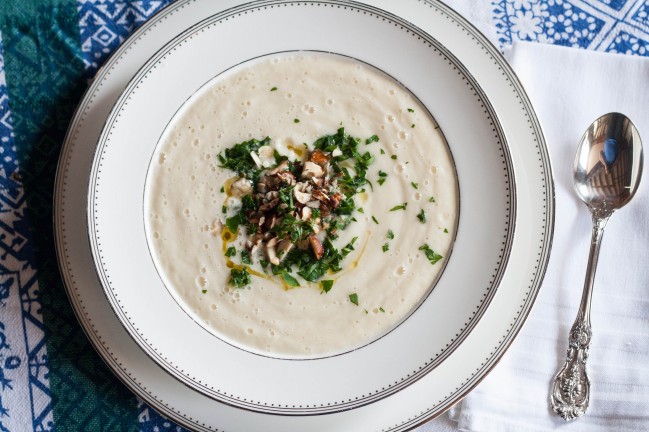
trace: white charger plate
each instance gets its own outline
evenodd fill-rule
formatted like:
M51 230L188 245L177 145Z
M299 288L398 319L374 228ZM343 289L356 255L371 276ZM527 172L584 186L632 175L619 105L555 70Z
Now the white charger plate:
M404 430L442 412L472 388L501 356L529 312L547 262L553 224L553 194L549 162L537 122L519 83L494 48L461 18L441 4L422 2L370 2L391 13L350 2L259 2L237 7L237 2L184 1L176 3L152 19L116 53L98 75L76 115L62 154L57 187L55 220L61 267L74 308L94 345L120 378L152 405L186 426L209 430L290 430ZM157 116L151 116L153 136L142 135L147 145L105 153L115 117L128 126L129 119L119 102L112 118L108 113L129 80L134 79L120 100L137 112L148 91L158 91L167 78L153 67L166 54L163 50L136 74L138 68L175 35L191 27L190 31L176 39L199 52L201 35L209 40L211 30L259 14L317 10L336 17L372 17L369 29L381 29L391 36L373 57L361 57L401 80L420 98L427 92L420 79L406 76L381 55L386 51L399 55L398 45L416 40L421 56L436 65L433 70L443 75L439 82L465 82L448 88L459 91L464 101L444 108L422 99L443 127L458 165L462 198L482 199L497 223L496 231L504 246L501 259L488 256L478 274L488 267L494 274L477 285L464 285L466 296L441 296L455 285L445 280L459 272L449 266L465 264L461 236L475 232L463 204L456 250L440 282L423 306L397 329L378 342L342 356L305 362L298 369L299 380L290 379L288 362L257 357L236 348L225 352L213 335L201 349L205 355L226 354L229 360L244 359L240 373L259 366L270 368L247 380L235 375L205 373L205 357L195 366L175 343L166 346L155 326L161 323L142 312L142 299L122 297L128 284L107 282L106 257L120 273L123 242L110 243L91 235L106 290L122 322L151 358L135 345L109 307L92 264L92 254L83 238L85 194L89 192L95 210L98 183L101 188L98 210L124 195L109 193L116 186L131 187L140 198L139 224L126 220L126 231L117 234L145 245L141 208L144 175L136 168L125 183L105 183L114 169L104 168L105 157L132 158L135 151L142 160L150 157L161 129L184 100L234 59L195 69L192 79L182 80L177 91L165 94L166 103ZM482 154L472 164L470 155L461 152L475 150L475 142L459 138L476 137L456 126L458 115L469 126L477 118L477 130L492 149L502 148L503 133L512 145L491 161ZM99 141L101 126L107 121L107 132L98 151L91 189L83 178L89 171L95 147L82 144ZM178 318L180 325L196 325L157 286L155 293L173 309L162 310ZM442 323L449 318L448 333L425 335L418 329ZM360 375L338 377L327 369L351 364ZM426 306L442 308L441 321L425 321L431 315L422 313ZM517 202L507 201L512 169L515 174ZM249 51L229 49L227 45L223 49L241 60L253 57ZM198 391L185 387L155 366L151 359ZM338 44L337 52L358 57L368 54L346 49ZM261 53L278 50L276 45L257 44ZM488 174L498 162L506 177ZM311 45L289 46L284 49L331 48L315 46ZM448 64L435 64L431 50ZM388 350L409 355L382 357ZM485 177L470 174L486 166ZM462 307L456 300L468 299L471 308ZM379 368L362 367L371 358ZM266 386L256 386L270 378L278 381ZM291 417L270 415L270 411L296 415ZM318 390L329 379L337 384ZM234 409L228 403L260 412ZM509 218L515 216L516 236ZM483 100L484 109L471 112ZM499 122L490 123L494 110ZM508 247L514 252L506 261ZM115 213L97 213L98 218ZM484 178L496 179L495 186Z

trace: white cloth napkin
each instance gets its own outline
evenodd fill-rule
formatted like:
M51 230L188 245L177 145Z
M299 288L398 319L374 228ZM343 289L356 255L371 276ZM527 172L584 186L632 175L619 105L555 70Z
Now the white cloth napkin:
M517 43L505 54L525 87L541 121L552 159L556 192L556 220L554 241L548 270L536 303L518 338L491 374L451 412L459 430L480 432L585 431L649 431L649 178L645 178L632 202L613 215L605 231L595 284L591 319L594 332L587 366L592 387L590 406L585 416L567 423L551 412L548 396L553 376L565 360L568 332L576 315L583 285L591 232L591 220L586 207L577 199L572 187L572 167L577 144L589 123L606 112L617 111L628 115L637 127L649 151L649 59L603 53L532 43ZM420 428L420 432L427 432L447 428L447 421L433 422Z

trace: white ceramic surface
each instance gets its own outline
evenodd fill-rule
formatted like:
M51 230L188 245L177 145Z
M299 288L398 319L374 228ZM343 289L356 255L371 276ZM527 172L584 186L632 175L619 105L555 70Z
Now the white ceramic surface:
M346 2L261 2L240 6L238 2L193 0L174 3L139 29L101 70L75 116L62 155L57 183L55 218L59 258L71 301L88 336L118 377L153 406L183 425L199 430L406 430L444 411L465 394L493 367L522 325L539 288L548 258L553 224L553 191L549 161L537 120L518 81L494 47L459 16L438 2L415 1L372 1L369 5ZM352 47L368 50L345 52L342 43L338 52L359 57L398 78L418 96L441 124L457 163L462 201L457 242L446 271L424 305L394 331L371 345L338 357L297 362L260 357L219 343L214 336L192 329L198 326L184 315L152 276L155 272L141 248L145 243L141 208L144 174L137 169L151 154L158 138L146 134L164 127L172 114L197 88L239 57L290 49L326 49L326 42L314 35L309 45L296 46L296 34L279 47L270 40L257 40L245 51L236 43L211 42L224 54L201 62L217 62L210 67L196 67L195 57L182 72L193 79L181 80L167 92L153 115L138 119L142 139L125 150L103 139L98 154L109 158L108 168L118 161L134 164L121 181L98 159L92 172L93 189L86 182L95 150L105 121L109 130L115 123L109 112L129 82L133 82L114 110L145 110L146 96L170 81L164 70L174 70L175 54L164 59L164 50L148 61L163 45L190 27L176 53L191 58L210 37L225 38L221 30L237 31L237 23L261 15L284 20L283 15L307 17L315 10L329 19L349 19L354 30ZM86 236L86 195L92 199L92 233L102 233L110 211L111 198L129 201L121 232L111 231L117 238L90 235L101 276L120 319L115 315L102 289ZM502 239L503 265L498 262L500 251L491 249L485 263L463 260L464 237L481 231L493 230ZM489 266L494 272L479 285L463 286L466 296L455 296L445 281L459 271L451 266L464 267L467 278ZM198 363L181 353L178 343L188 334L205 341ZM157 295L154 313L141 312L142 298L124 290L134 283ZM484 204L497 215L495 228L467 215L465 206ZM146 272L128 272L124 242L132 245ZM438 83L438 96L449 88L459 93L446 96L446 107L425 98L427 87ZM510 143L507 151L495 155L479 147L498 149L503 136ZM408 70L390 69L394 57L411 66ZM441 75L435 80L420 81L425 69ZM358 30L363 28L386 31L388 39ZM161 58L165 67L137 70L145 64L154 65ZM165 339L159 326L168 319L176 324L164 329ZM431 317L421 312L427 307L441 314ZM142 346L141 350L121 324L121 320ZM231 371L232 361L243 361L240 370ZM486 178L470 174L484 166ZM165 369L194 387L196 391L173 378ZM123 114L117 125L126 124L133 118ZM508 193L506 184L515 183L515 193ZM139 217L133 206L139 193ZM327 384L328 379L338 383L341 389ZM123 195L110 192L121 186ZM465 300L477 311L462 306ZM291 416L269 414L278 411ZM472 129L484 134L470 135Z

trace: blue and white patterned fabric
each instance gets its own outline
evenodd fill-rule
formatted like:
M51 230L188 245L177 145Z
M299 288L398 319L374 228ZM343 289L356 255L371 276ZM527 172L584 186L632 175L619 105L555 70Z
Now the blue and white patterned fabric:
M84 55L84 62L90 76L94 75L97 69L112 52L140 25L163 7L171 2L171 0L144 0L134 1L120 0L116 1L94 0L78 0L79 26L82 51Z
M649 42L649 1L621 0L501 0L493 2L494 24L498 30L500 46L504 47L516 40L539 42L602 51L646 56Z
M0 432L98 430L178 431L184 430L161 416L127 391L107 370L84 337L64 299L52 300L52 296L63 296L52 243L41 241L42 225L50 220L53 174L67 124L87 82L112 52L141 24L172 0L1 0L0 5ZM489 30L503 51L516 40L649 57L649 0L448 0L449 4L459 10L478 9L489 19L476 24L479 28ZM62 77L58 84L38 83L39 78L55 72ZM43 106L51 107L35 128L32 124ZM72 348L84 353L83 361L77 362L67 350ZM54 42L48 39L53 26L58 28ZM37 177L46 184L34 186ZM44 32L28 32L32 26ZM78 382L86 383L81 391Z

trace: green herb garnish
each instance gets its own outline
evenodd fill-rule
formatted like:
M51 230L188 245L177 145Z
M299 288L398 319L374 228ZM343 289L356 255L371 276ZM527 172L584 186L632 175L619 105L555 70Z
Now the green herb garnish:
M394 234L392 230L388 230L387 234L387 238L390 239L394 239Z
M426 221L426 215L424 210L422 209L418 215L417 213L417 217L423 225Z
M296 118L292 121L295 123L300 123L300 120L297 118Z
M388 175L387 173L381 170L378 173L379 178L377 181L378 184L381 185L385 182Z
M227 219L226 220L226 226L231 233L236 233L240 224L245 222L245 216L241 215L241 213L239 213Z
M240 270L235 268L231 269L230 275L229 284L237 288L242 288L246 286L251 283L251 277L247 270L247 267L244 267Z
M354 304L357 306L359 305L358 299L358 295L355 293L349 295L349 300Z
M315 141L313 148L327 152L332 152L338 148L342 154L331 159L330 163L332 168L335 173L342 174L337 180L341 190L346 197L350 197L361 190L365 184L371 184L366 180L367 168L374 162L374 157L370 152L361 153L359 150L360 139L351 137L346 133L344 128L340 127L335 135L324 136ZM345 168L339 167L339 162L343 161L349 159L354 160L354 167L355 175L353 175Z
M424 251L426 256L430 262L433 265L443 258L443 256L439 255L426 244L424 244L418 249Z
M233 246L229 247L228 248L225 253L225 256L228 257L232 257L236 255L236 251L235 247L231 247Z
M372 136L366 139L365 144L368 145L374 142L378 142L379 141L379 137L376 135L372 135Z
M259 177L261 170L256 164L251 155L252 152L257 152L259 148L270 143L270 138L267 137L262 140L252 139L235 145L218 154L218 157L221 167L229 169L237 173L240 177L244 177L248 179L255 180Z
M411 181L411 186L415 189L417 190L418 188L418 183L412 182Z
M389 210L391 211L406 210L407 206L407 203L402 203L404 204L395 206Z
M432 197L428 200L430 201L428 202L435 203L435 199L434 196L430 196Z
M415 112L414 111L414 109L410 108L408 108L407 111L411 113Z
M385 243L382 247L383 252L387 252L389 249L389 244L387 243Z
M376 220L375 216L372 216L371 218L374 223L378 225L379 223L377 219Z
M332 280L321 280L320 282L322 289L323 292L328 293L331 289L333 287L334 281Z
M355 242L357 241L358 237L354 237L348 244L341 249L341 255L344 257L346 257L351 251L355 250L354 245Z
M276 91L279 89L277 87L273 87L269 90L272 91Z
M299 287L300 285L298 281L291 274L284 270L279 273L283 280L291 287Z

